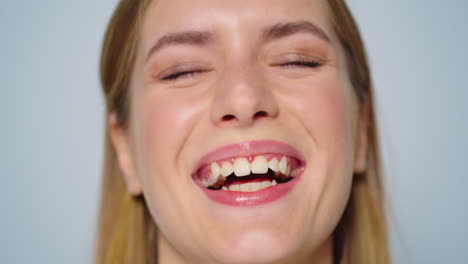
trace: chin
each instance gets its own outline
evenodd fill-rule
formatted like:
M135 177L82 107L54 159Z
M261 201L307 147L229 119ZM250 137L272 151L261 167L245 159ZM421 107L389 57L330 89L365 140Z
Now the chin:
M298 235L294 237L289 234L278 234L278 232L259 231L255 231L250 231L239 234L234 238L217 245L215 252L212 252L216 259L216 263L235 264L244 264L249 263L262 264L285 263L295 263L291 261L297 257L304 249L304 243L300 243Z

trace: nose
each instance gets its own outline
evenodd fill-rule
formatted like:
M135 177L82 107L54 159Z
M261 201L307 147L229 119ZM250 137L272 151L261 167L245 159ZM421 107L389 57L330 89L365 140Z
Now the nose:
M268 89L266 83L263 79L262 74L252 66L246 66L249 64L243 64L239 63L225 68L218 81L215 90L215 94L211 112L211 120L218 126L245 127L251 126L256 122L261 119L275 118L278 114L278 106L273 93L272 89Z

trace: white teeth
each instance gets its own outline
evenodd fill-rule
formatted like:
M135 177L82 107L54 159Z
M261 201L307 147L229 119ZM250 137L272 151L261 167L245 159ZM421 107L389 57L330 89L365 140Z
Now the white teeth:
M296 170L292 170L290 176L292 177L296 177L300 171L299 169L294 169Z
M252 187L253 183L246 183L244 184L240 184L240 191L243 192L251 192L254 190L252 190L253 188Z
M211 165L211 174L217 178L221 175L221 169L217 163L218 162L212 162Z
M287 158L284 155L279 162L275 156L268 162L264 155L255 156L255 157L251 165L247 159L247 158L236 158L233 165L228 161L223 162L221 168L219 166L216 161L211 163L211 173L216 179L221 175L226 177L233 173L238 177L246 176L251 173L258 174L263 174L268 172L268 168L275 172L280 172L285 175L289 175L291 171L289 163Z
M262 189L262 183L260 182L254 182L250 184L251 188L252 193L254 191L256 191Z
M262 188L266 188L272 186L272 182L268 181L265 181L261 183L262 187Z
M222 189L223 190L227 191L229 189L225 186L223 186Z
M208 177L207 182L210 184L208 185L213 185L214 184L216 180L212 175L210 172L209 179Z
M233 173L233 167L231 163L227 161L222 164L221 173L223 177L226 177Z
M251 165L251 169L252 173L259 174L263 174L268 172L268 162L266 158L262 155L260 156L256 156L254 159L254 160Z
M208 181L204 179L202 179L201 182L203 186L208 187L210 185Z
M235 175L238 177L246 176L250 174L251 170L250 164L246 158L237 158L234 163L233 168Z
M268 166L272 171L277 172L279 171L279 163L277 158L276 157L272 158L268 163Z
M263 174L268 173L268 168L275 172L279 172L284 175L294 177L299 173L298 169L292 170L287 157L283 155L279 161L277 157L273 157L269 162L264 155L259 155L254 157L252 163L249 163L248 159L244 157L235 159L234 164L229 161L223 161L221 168L216 161L210 164L211 171L208 178L201 180L201 184L206 187L214 185L219 180L221 176L225 178L233 173L238 177L242 177L250 175L250 173L257 174ZM247 183L239 185L231 185L229 188L223 187L223 190L228 190L249 192L272 186L279 184L274 180L270 182L269 181L253 183Z
M263 181L265 182L255 182L240 184L233 184L229 186L229 191L251 192L253 192L272 186L272 182L268 181ZM223 187L223 191L224 189L226 187Z
M280 172L284 175L288 175L285 173L287 172L287 168L288 164L287 159L285 156L283 156L280 161L279 164L279 168Z

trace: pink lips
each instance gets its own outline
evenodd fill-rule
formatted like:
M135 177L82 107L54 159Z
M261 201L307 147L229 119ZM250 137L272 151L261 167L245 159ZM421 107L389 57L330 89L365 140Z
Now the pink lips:
M212 162L229 158L242 157L246 157L263 154L270 153L296 158L302 162L301 166L305 167L303 160L297 150L290 145L280 142L269 140L258 140L227 145L214 150L205 155L197 164L197 171L204 166ZM232 206L254 206L272 202L284 196L289 193L300 179L302 173L302 169L300 174L288 182L252 192L227 191L223 190L211 190L206 188L199 183L194 174L194 179L209 199L222 204Z

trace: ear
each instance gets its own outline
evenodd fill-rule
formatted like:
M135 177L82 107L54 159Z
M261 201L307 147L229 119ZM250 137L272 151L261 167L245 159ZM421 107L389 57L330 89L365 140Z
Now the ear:
M368 138L369 134L370 110L370 106L369 99L366 99L365 102L360 105L358 113L357 127L355 139L355 150L354 169L354 173L362 173L366 171L367 167Z
M136 174L131 153L130 144L129 139L127 133L119 124L115 113L111 113L108 118L109 126L109 130L112 143L116 152L117 157L119 166L123 174L126 184L128 192L132 195L136 196L141 195L142 191L141 185L139 179Z

